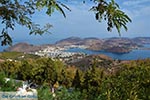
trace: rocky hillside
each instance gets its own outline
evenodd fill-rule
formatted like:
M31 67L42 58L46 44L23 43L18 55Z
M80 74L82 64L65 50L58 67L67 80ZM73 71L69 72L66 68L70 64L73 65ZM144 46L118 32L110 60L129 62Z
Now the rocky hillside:
M93 50L104 50L109 52L118 53L127 53L131 51L133 49L139 48L140 47L139 42L137 43L134 39L126 38L110 38L106 39L92 38L87 38L83 39L76 37L72 37L70 38L64 39L60 41L59 41L55 44L59 45L64 46L68 45L66 46L71 45L84 45L89 48L86 49Z
M141 44L150 44L150 37L137 37L132 40L135 42Z
M62 46L77 45L84 45L88 47L88 49L93 50L101 50L103 42L103 40L96 38L86 38L82 39L78 37L69 37L71 38L64 39L57 42L56 43L57 46Z
M82 45L85 45L89 48L87 49L94 50L101 50L104 42L102 39L94 38L85 38L84 40L83 38Z
M19 43L17 44L16 44L6 49L6 51L10 51L23 52L32 52L40 49L40 47L38 46L34 46L30 44L26 43Z
M102 50L114 53L127 53L133 50L133 49L137 49L141 47L144 44L149 43L150 45L150 38L148 37L139 37L131 39L129 38L119 38L121 37L117 38L116 37L112 38L103 39L95 38L83 38L75 37L71 37L69 38L63 39L59 41L58 41L54 44L53 45L54 46L65 47L63 46L78 45L83 45L87 47L87 49L92 50L98 50L96 51ZM10 47L7 49L6 50L6 51L10 51L27 52L33 52L38 51L48 46L52 46L52 45L48 44L50 45L43 45L37 46L25 43L19 43L15 45Z
M78 37L68 37L70 38L63 39L59 41L58 40L55 44L58 46L64 46L73 45L80 44L82 41L82 39Z
M86 56L81 59L76 61L77 62L72 62L68 63L68 65L72 65L77 67L83 70L87 70L89 68L93 65L95 65L97 67L102 67L107 68L112 66L113 64L114 66L114 62L112 58L102 54L98 55L92 55Z
M5 51L11 51L22 52L26 52L26 53L38 51L44 48L45 46L46 48L46 45L36 46L31 44L25 43L20 43L16 44L6 49Z

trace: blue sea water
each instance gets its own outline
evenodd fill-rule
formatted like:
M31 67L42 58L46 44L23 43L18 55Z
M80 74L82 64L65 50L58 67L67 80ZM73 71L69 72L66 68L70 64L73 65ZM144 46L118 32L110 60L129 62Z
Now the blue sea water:
M13 40L13 45L14 45L21 42L24 43L22 42L35 45L50 44L54 44L56 41L61 40L61 38L53 37L42 37L36 36L38 37L33 36L32 37L26 38L22 38ZM3 52L4 50L5 49L9 47L10 46L1 46L0 44L0 52Z
M111 52L101 51L94 51L82 49L76 48L72 48L74 49L70 49L66 51L75 52L82 52L88 54L104 54L108 56L109 56L114 59L127 60L132 60L141 59L150 58L150 50L134 50L128 53L123 54L109 53ZM48 41L46 41L42 39L32 39L32 40L31 42L31 38L29 42L29 40L24 40L24 42L30 43L36 45L44 44L48 43L46 44L52 43L52 44L56 42L58 40L60 39L48 39ZM0 52L1 52L9 46L0 46ZM149 48L150 48L150 44L146 44L146 45L143 46ZM18 39L18 42L16 40L15 43L16 43L20 42L19 41ZM56 41L52 41L55 40L56 40Z
M0 46L0 52L1 52L9 46Z
M73 52L77 52L89 54L103 54L108 56L114 59L125 60L132 60L141 59L150 58L150 50L134 50L128 53L120 54L107 52L105 51L94 51L83 49L75 48L73 48L66 51Z
M149 48L150 48L150 44L144 44L144 47Z

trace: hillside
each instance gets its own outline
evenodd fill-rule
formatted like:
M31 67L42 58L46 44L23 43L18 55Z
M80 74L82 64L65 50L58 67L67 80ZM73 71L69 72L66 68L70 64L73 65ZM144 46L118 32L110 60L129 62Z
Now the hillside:
M39 56L31 54L27 54L22 52L1 52L0 55L0 63L1 61L10 60L17 60L28 59L32 59L39 58Z
M134 39L128 38L122 38L118 37L102 39L90 37L88 38L71 37L65 39L63 39L59 41L58 40L55 44L41 45L37 46L26 43L19 43L12 46L6 49L5 51L12 51L23 52L30 53L28 52L33 52L37 51L42 50L47 47L50 46L62 47L74 45L83 45L87 48L85 49L100 51L98 50L103 50L108 52L117 53L127 53L133 50L133 49L137 49L142 47L142 45L147 43L150 44L150 38L142 37L132 38Z
M66 63L69 65L75 66L81 69L82 70L87 70L92 66L94 65L95 66L99 68L103 68L101 67L106 68L113 67L113 66L115 63L115 61L111 58L105 55L99 54L101 55L92 55L86 56L81 59L75 61L69 62Z
M149 74L150 66L150 59L130 61L115 61L108 57L104 55L91 55L84 58L79 61L81 62L76 62L76 65L68 65L58 60L54 60L46 57L42 57L30 59L24 59L19 61L14 59L11 61L5 60L1 60L2 57L11 57L17 58L24 55L25 58L27 54L15 52L6 52L4 53L0 53L0 61L2 61L0 64L0 91L4 91L9 92L15 91L22 86L17 84L10 80L9 82L3 81L6 77L10 78L27 82L34 84L38 87L36 87L38 94L38 100L53 100L56 98L60 100L108 100L106 99L115 100L120 100L124 99L129 100L137 99L146 100L150 100L150 95L149 97L150 89L150 72ZM54 87L55 91L51 91ZM54 98L53 94L57 94Z
M50 46L50 44L46 45L38 45L38 46L26 43L20 43L16 44L4 50L5 51L9 51L9 52L13 51L18 52L24 52L28 53L37 51L41 50L46 47L49 46Z
M150 44L150 37L135 37L137 38L133 38L133 41L140 44Z
M95 50L100 51L98 50L103 50L114 53L127 53L131 51L132 49L136 49L140 47L141 46L143 42L138 41L140 42L137 42L138 38L137 39L133 38L134 39L126 38L116 38L118 37L104 39L94 38L86 38L82 39L78 37L74 37L73 39L72 37L70 38L64 39L57 42L56 45L66 46L71 45L84 45L88 48L87 49L91 50ZM143 38L143 41L146 40L144 41L148 41L147 39Z

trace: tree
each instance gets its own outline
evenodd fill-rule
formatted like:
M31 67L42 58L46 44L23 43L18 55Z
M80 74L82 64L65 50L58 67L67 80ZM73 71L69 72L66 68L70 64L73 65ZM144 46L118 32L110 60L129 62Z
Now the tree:
M49 30L52 26L53 25L47 24L42 28L40 28L40 25L33 22L31 18L35 13L35 12L39 11L43 9L46 9L46 14L50 16L56 10L63 14L64 17L66 17L65 13L63 9L64 8L68 9L67 10L71 11L66 5L58 0L0 0L0 17L1 23L3 27L1 30L0 41L1 39L1 45L10 45L12 44L12 40L9 32L10 29L13 30L15 29L16 24L27 27L30 31L29 35L30 34L37 34L41 35L46 32L50 33L49 32ZM126 31L127 29L126 23L131 22L131 20L124 12L120 10L119 5L113 0L108 1L106 0L90 0L90 1L95 3L95 4L91 9L91 11L94 11L96 20L100 21L102 20L106 20L107 22L107 29L108 31L112 31L112 28L116 28L120 35L120 29L123 27ZM83 0L83 3L85 3L85 0Z
M26 81L30 80L31 78L32 80L32 71L31 70L33 66L32 66L30 62L24 61L23 61L20 67L20 73L18 73L19 75L18 74L19 78L21 78Z
M52 86L56 83L57 79L57 73L54 63L54 61L49 58L40 58L36 60L33 68L32 69L33 78L34 82L41 85L41 84L46 83L50 85L51 86Z
M78 69L76 72L76 74L73 80L72 85L74 87L77 89L77 88L81 88L81 81L79 71Z

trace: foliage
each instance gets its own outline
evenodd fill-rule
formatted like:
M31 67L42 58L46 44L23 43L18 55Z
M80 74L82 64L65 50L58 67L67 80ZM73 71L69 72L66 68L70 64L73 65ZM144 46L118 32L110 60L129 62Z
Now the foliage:
M10 59L9 60L11 59L13 60L17 60L30 59L35 59L39 58L39 56L31 54L28 54L20 52L0 52L0 59L6 60Z
M58 0L0 0L0 6L1 4L0 11L0 18L2 26L0 38L1 41L1 45L11 45L12 43L12 39L10 35L9 30L14 30L16 25L20 25L25 27L29 29L30 31L29 35L30 34L37 34L41 35L44 33L50 33L49 30L52 26L53 25L47 24L42 28L41 27L39 24L33 22L32 17L37 11L42 11L42 9L46 10L46 14L50 16L51 16L54 11L56 10L60 12L65 18L66 16L64 10L64 8L70 11L71 11L66 5ZM104 20L107 20L107 26L108 24L107 30L110 31L111 31L113 27L117 27L116 28L120 34L120 29L123 27L126 31L127 29L126 23L131 22L131 19L122 11L120 9L117 3L113 0L112 0L109 2L106 0L92 0L90 1L95 2L96 5L92 7L92 9L91 10L95 12L95 18L100 21L104 18ZM86 2L84 0L82 1Z
M18 24L22 26L23 26L27 27L30 31L30 34L43 34L44 32L48 32L48 29L53 26L50 26L52 25L47 24L42 28L41 29L37 23L36 25L33 21L32 23L31 16L35 13L36 7L36 3L35 5L36 1L35 3L36 0L24 0L26 1L18 0L12 0L14 1L8 0L0 0L1 7L0 8L0 19L2 20L1 24L3 24L2 32L1 33L0 38L2 42L1 41L1 45L5 45L9 44L9 46L12 42L12 40L8 32L10 28L12 30L16 29L15 28L15 25Z
M94 98L98 96L101 92L101 84L103 77L102 73L103 75L103 69L97 68L96 65L93 65L92 68L85 72L84 76L84 80L81 87L81 92L82 90L84 94L85 91L86 95L86 99L88 99L89 100Z
M1 52L0 54L0 58L3 59L14 59L18 57L23 55L23 53L19 52Z
M72 87L75 87L77 89L81 87L81 78L79 77L81 77L79 73L79 69L78 71L77 69L76 74L74 78L72 83Z
M150 59L131 61L127 63L120 65L121 66L119 70L115 73L111 74L112 73L107 73L112 68L103 68L97 67L97 64L100 64L95 61L89 70L83 71L74 67L69 66L69 67L66 66L61 62L57 60L53 60L49 58L40 58L38 59L32 60L30 59L22 61L17 62L13 62L7 61L0 64L0 84L1 90L6 90L10 91L11 90L15 90L16 86L12 83L7 83L6 85L3 79L5 78L3 77L11 77L15 75L13 74L17 74L18 75L12 78L20 79L29 80L37 84L39 84L38 92L38 96L39 100L94 100L150 100L150 72L149 74L150 68ZM55 93L56 97L53 97L53 93L51 91L52 86L56 89Z
M49 87L45 86L44 86L39 89L38 90L38 100L83 100L82 95L81 97L81 92L79 91L68 91L70 90L64 87L60 88L62 89L56 90L55 95L55 97L53 93L51 93Z
M38 100L53 100L53 97L51 93L50 92L50 88L48 86L44 85L38 89Z
M97 6L92 7L91 10L92 10L96 13L95 16L96 20L100 21L104 20L103 19L107 21L107 27L108 25L107 29L108 31L112 31L112 28L115 27L120 35L120 30L122 26L127 32L127 26L125 25L129 22L131 22L131 20L124 12L120 10L119 5L113 0L112 0L109 2L108 2L104 0L94 0L97 4Z
M15 75L15 79L16 78L23 80L32 81L38 84L41 84L45 82L49 83L49 85L53 86L59 78L60 81L62 77L61 78L62 74L61 76L63 70L66 70L65 67L62 62L61 62L57 60L55 61L49 58L39 58L35 60L33 59L28 59L20 61L15 61L17 62L12 61L8 61L0 63L0 71L3 71L7 77L10 77L10 75ZM65 75L64 77L66 77Z
M0 72L0 91L8 91L6 92L11 91L16 91L17 89L17 87L21 86L21 84L20 82L16 83L18 82L14 82L16 81L11 79L8 81L6 81L5 77L6 79L6 77L4 73L2 72Z

